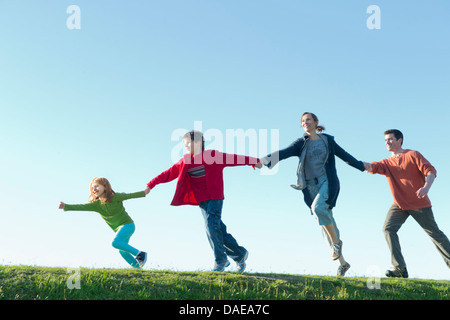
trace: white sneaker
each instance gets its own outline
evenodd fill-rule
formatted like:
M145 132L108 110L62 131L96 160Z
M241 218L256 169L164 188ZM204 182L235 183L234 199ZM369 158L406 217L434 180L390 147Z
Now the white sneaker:
M226 262L225 262L218 264L216 263L214 267L213 271L223 272L227 266L228 267L230 264L230 263L227 259Z
M243 257L240 261L236 262L237 264L237 272L244 272L244 271L246 267L246 261L248 257L248 251L246 251Z
M140 251L135 258L136 262L139 266L141 269L144 266L147 260L147 253L145 252Z

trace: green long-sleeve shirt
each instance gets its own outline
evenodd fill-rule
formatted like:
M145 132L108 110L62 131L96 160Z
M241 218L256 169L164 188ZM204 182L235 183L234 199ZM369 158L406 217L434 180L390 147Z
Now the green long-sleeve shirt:
M139 191L141 192L129 193L116 193L112 199L111 203L107 202L103 203L99 200L94 201L86 204L65 204L64 211L93 211L99 213L100 215L111 228L115 231L116 233L120 226L125 224L132 223L133 221L126 211L124 207L122 202L127 199L146 197L145 191Z

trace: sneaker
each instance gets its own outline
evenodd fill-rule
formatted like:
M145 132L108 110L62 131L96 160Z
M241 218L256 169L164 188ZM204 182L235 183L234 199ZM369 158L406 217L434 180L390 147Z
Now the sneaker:
M340 265L338 268L337 272L337 276L344 276L345 274L349 269L351 267L349 263L346 262L344 265Z
M147 253L145 252L140 251L135 258L136 263L138 264L141 269L147 261Z
M236 262L237 266L237 272L244 272L244 271L246 267L246 261L248 257L248 252L247 249L242 259Z
M408 278L408 276L409 276L406 268L395 267L391 269L386 271L386 276L389 277L395 277Z
M217 262L215 265L213 271L222 272L226 269L225 268L229 266L230 264L230 263L227 259L225 262L217 264Z
M333 253L332 256L332 260L336 260L340 258L342 254L342 250L343 242L341 241L337 242L339 243L335 243L332 245L332 249Z

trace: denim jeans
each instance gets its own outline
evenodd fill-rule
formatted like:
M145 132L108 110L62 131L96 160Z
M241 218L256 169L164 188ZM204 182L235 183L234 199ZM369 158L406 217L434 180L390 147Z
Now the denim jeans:
M328 199L329 190L328 192L328 181L325 174L323 176L307 181L307 188L310 195L313 200L311 207L311 211L316 218L319 224L322 228L322 232L323 236L331 248L331 246L333 243L328 234L325 230L323 226L326 225L333 224L334 226L337 237L340 238L340 234L331 210L326 202Z
M139 252L139 250L135 248L128 244L130 239L133 234L135 230L135 223L129 223L121 226L118 230L112 244L113 248L119 249L119 252L121 255L132 267L137 268L140 266L135 262L135 257Z
M231 234L227 233L227 229L221 218L223 204L223 200L209 200L198 203L204 217L206 232L210 245L214 253L216 263L219 264L226 262L228 256L235 261L242 259L246 252L245 248L239 245L235 239Z
M307 181L307 189L310 195L313 200L311 207L311 212L314 214L318 221L319 225L328 225L334 222L332 211L329 206L326 202L328 199L329 194L328 187L328 181L325 174L323 176Z

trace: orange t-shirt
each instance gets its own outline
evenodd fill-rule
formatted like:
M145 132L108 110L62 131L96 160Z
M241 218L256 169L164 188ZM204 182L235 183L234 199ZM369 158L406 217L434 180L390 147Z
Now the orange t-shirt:
M394 199L394 203L398 205L403 210L416 210L431 207L431 202L427 195L423 198L417 198L416 191L423 187L425 183L425 176L432 172L436 176L436 170L424 156L416 151L410 150L406 150L397 157L393 156L378 162L372 162L372 174L378 173L386 176Z

